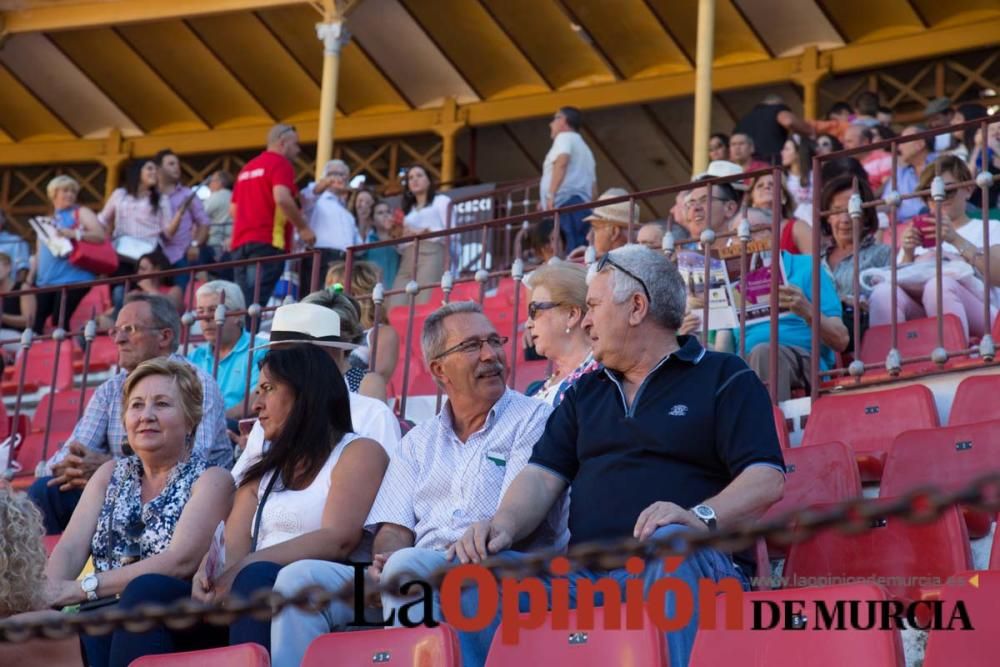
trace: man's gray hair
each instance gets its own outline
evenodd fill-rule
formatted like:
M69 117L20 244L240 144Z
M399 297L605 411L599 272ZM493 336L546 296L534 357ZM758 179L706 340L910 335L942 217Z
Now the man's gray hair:
M610 260L633 274L644 282L650 294L649 314L653 321L661 327L674 331L681 327L686 308L686 289L677 267L663 254L639 244L629 244L609 252ZM636 293L646 296L642 286L635 278L609 264L603 271L612 271L612 298L615 303L622 303ZM596 264L593 264L588 277L588 285L596 273Z
M424 359L425 365L429 365L431 361L445 350L446 335L444 325L445 319L452 315L464 313L483 313L482 305L473 301L459 301L443 305L428 316L424 322L421 337L421 347Z
M335 167L340 167L350 175L351 170L348 164L344 160L338 159L332 159L325 163L323 171L323 176L329 176Z
M128 296L125 300L125 304L134 303L147 303L151 309L152 325L159 329L171 329L172 335L170 350L173 354L178 349L180 340L181 320L173 303L163 295L141 293Z
M212 280L200 286L197 291L196 296L218 295L221 291L222 295L222 299L221 303L226 306L227 311L240 310L246 310L245 298L241 288L232 282L224 280Z

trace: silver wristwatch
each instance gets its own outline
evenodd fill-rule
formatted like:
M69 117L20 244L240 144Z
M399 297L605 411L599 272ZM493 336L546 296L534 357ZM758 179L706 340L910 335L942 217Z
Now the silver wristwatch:
M98 599L97 591L99 584L99 582L97 574L91 573L82 579L80 583L82 589L85 594L88 601L93 601Z
M717 526L717 519L715 511L708 505L700 504L690 509L700 521L701 520L710 530L715 530Z

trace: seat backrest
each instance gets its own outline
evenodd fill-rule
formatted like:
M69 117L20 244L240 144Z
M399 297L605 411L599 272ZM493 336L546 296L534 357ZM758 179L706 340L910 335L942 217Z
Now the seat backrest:
M893 581L887 588L894 599L919 600L926 596L918 581L921 577L945 582L952 574L971 568L971 551L965 523L958 508L952 505L936 519L926 523L912 523L898 517L872 520L872 529L856 534L846 534L836 529L823 530L807 540L794 544L790 547L783 573L786 587L808 586L819 577L854 577L871 580L888 577ZM818 510L823 511L826 507L821 505Z
M781 408L775 405L773 409L775 424L779 442L783 450L786 450L790 448L790 443L787 423Z
M15 360L12 381L19 381L22 366L26 365L25 372L25 383L40 386L51 386L53 365L56 357L56 341L44 340L33 344L26 358L24 350L19 351ZM73 384L73 342L65 339L59 347L59 364L54 390L71 388Z
M919 485L931 485L946 490L955 490L974 481L985 473L1000 471L1000 420L908 431L896 437L889 451L880 489L880 496L902 496Z
M825 396L814 403L804 430L802 444L806 445L837 440L845 443L858 455L868 455L880 459L873 469L862 468L862 479L878 479L881 472L881 464L894 437L905 430L936 427L939 423L933 395L926 386L918 384L880 391Z
M997 397L1000 393L1000 374L993 374L967 377L959 385L954 395L948 421L948 425L968 424L988 419L996 415L997 403Z
M860 496L862 492L860 476L852 452L844 443L836 441L787 449L782 452L785 461L786 471L785 483L782 498L768 509L762 520L770 520L794 510L799 510L815 505L841 502Z
M542 626L526 630L527 620L521 626L516 643L504 643L503 638L503 621L495 634L486 663L486 667L523 667L527 665L571 665L575 667L602 667L606 665L633 665L666 666L668 658L662 634L647 616L641 629L626 629L623 610L618 629L605 629L605 608L594 608L593 627L580 628L576 611L569 612L569 629L557 630L552 628L552 614L547 614Z
M720 619L718 629L700 629L696 636L689 667L715 667L723 665L748 665L775 667L839 667L846 665L861 667L902 667L905 662L899 630L859 630L851 628L845 619L846 629L837 631L820 627L819 604L833 610L839 601L881 601L889 599L884 588L871 584L848 584L823 587L746 593L742 595L742 629L730 629L723 626L727 604L731 604L728 593L716 597L716 619ZM859 628L868 624L870 614L879 615L878 605L861 604L859 608ZM793 610L785 605L786 600L804 603ZM760 615L760 629L753 629L756 609ZM845 604L844 615L848 614Z
M935 318L923 318L897 323L898 350L903 358L929 355L937 345L937 326ZM885 361L892 344L890 325L873 326L866 331L862 341L860 359L866 363L881 363ZM945 314L943 320L944 348L949 351L965 349L968 345L966 337L958 317L952 314ZM934 362L927 361L919 364L934 366Z
M958 630L962 627L957 622L952 630L931 630L928 635L923 667L950 667L954 665L965 667L993 667L997 662L997 656L1000 651L1000 572L982 571L967 573L968 583L946 585L943 591L944 618L949 618L954 605L960 599L975 630L969 631Z
M461 661L457 635L450 626L442 624L434 628L423 627L330 633L317 638L309 645L300 667L326 667L330 665L375 665L382 664L427 667L460 667Z
M133 661L129 667L204 667L209 664L213 667L270 667L269 655L263 646L253 643L246 643L238 645L220 648L178 653L144 656Z

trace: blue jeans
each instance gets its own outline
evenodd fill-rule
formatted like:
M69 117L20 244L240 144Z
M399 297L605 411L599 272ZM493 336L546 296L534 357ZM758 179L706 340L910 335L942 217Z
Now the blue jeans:
M178 287L183 291L186 290L190 277L188 273L176 275L172 278L173 284ZM186 255L170 266L169 269L177 269L186 268L190 265Z
M247 306L256 302L265 307L284 271L284 262L278 261L260 263L260 284L259 301L254 301L254 291L257 272L257 265L252 263L233 268L234 282L242 289ZM260 243L247 243L232 251L230 259L234 260L255 259L267 259L284 253L284 251L271 245Z
M568 213L560 213L559 218L560 227L564 235L566 244L565 253L567 254L576 248L587 244L587 235L591 227L590 223L583 220L591 214L589 208ZM567 200L559 203L558 206L568 206L583 203L587 200L579 196L573 196Z
M728 556L715 550L703 549L689 556L673 571L668 573L664 571L663 559L648 560L645 571L640 575L629 575L624 568L609 571L579 570L568 575L571 608L576 606L576 583L582 579L594 580L608 578L615 580L624 594L626 580L640 576L644 581L644 592L648 592L651 585L657 580L668 576L681 579L690 587L694 601L693 616L685 628L665 634L671 667L687 667L697 630L698 620L698 580L704 579L720 580L726 578L737 578L745 590L749 590L749 584L743 575ZM464 667L480 667L485 664L488 651L500 620L499 613L492 623L482 631L471 633L463 632L459 635ZM478 607L478 589L472 586L463 592L461 604L465 617L473 617ZM653 539L665 539L674 533L690 530L681 524L660 527L654 534ZM665 618L675 617L675 600L672 592L665 596ZM518 604L521 612L528 611L528 597L524 594ZM505 552L499 555L514 560L524 556L516 552ZM551 592L550 577L539 575L546 587L547 592Z
M136 633L120 630L104 636L84 636L83 640L89 667L128 667L133 660L145 655L163 654L224 646L233 645L249 642L258 643L270 651L270 620L260 621L244 615L232 623L228 628L204 624L183 630L173 630L161 625L146 632ZM131 581L123 591L118 605L121 610L128 610L140 604L151 603L168 604L191 596L192 582L159 574L145 574ZM281 566L268 562L256 562L245 567L236 575L230 594L247 598L256 591L262 589L271 590Z
M63 533L82 495L82 490L61 491L58 486L47 486L54 477L42 477L33 482L26 493L40 510L42 514L47 535L57 535Z

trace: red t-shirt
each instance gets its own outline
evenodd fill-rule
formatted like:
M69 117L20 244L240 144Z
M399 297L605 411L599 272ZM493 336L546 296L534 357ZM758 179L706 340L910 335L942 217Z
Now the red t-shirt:
M279 184L290 188L293 196L298 195L292 165L283 155L270 151L265 151L247 163L239 173L233 190L232 201L236 206L236 214L233 226L231 246L233 250L248 243L264 243L286 251L291 247L292 226L275 204L273 188Z

